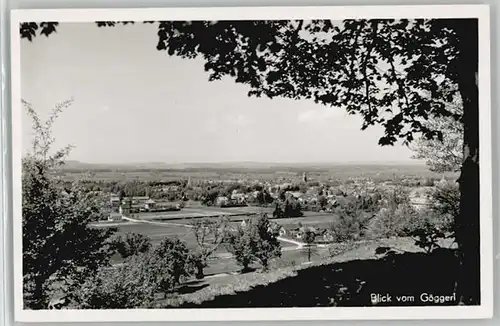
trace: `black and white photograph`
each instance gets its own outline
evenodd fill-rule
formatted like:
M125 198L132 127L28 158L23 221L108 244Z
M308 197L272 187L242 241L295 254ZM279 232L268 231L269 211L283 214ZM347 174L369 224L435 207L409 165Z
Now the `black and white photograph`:
M12 12L12 100L14 167L14 263L16 319L23 321L149 321L471 318L492 316L493 298L489 35L488 6L456 6L293 7L54 10L21 10Z

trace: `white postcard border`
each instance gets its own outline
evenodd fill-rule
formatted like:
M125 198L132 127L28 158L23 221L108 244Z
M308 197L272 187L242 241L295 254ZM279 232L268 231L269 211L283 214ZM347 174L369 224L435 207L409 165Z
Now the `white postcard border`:
M491 318L493 314L493 247L492 214L492 171L490 63L490 38L489 5L427 5L423 6L378 6L280 7L238 7L115 9L69 9L11 10L11 53L12 115L13 219L14 259L14 298L15 320L22 322L102 322L151 321L239 321L278 320L309 320L430 319L468 319ZM19 23L25 21L47 21L70 22L172 20L230 20L319 19L324 18L335 20L349 19L394 18L479 18L479 71L478 75L480 94L480 183L481 199L480 203L481 287L481 306L425 307L287 308L160 309L102 310L23 310L22 293L22 247L21 170L22 133L21 112L21 75Z

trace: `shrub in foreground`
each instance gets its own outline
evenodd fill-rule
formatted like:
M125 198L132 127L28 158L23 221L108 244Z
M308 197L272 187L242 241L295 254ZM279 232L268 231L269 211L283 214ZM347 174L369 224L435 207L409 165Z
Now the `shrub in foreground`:
M281 244L277 238L279 234L276 228L270 222L266 214L264 214L254 220L249 220L245 226L239 225L236 229L228 233L225 241L228 251L234 255L238 264L242 266L244 272L249 271L249 266L254 262L259 262L264 270L268 269L269 263L272 259L281 256Z
M147 236L143 234L131 232L127 232L124 237L120 235L116 237L113 241L114 246L116 250L122 258L128 258L128 257L149 251L151 248L151 239Z
M457 183L447 182L439 182L437 187L430 191L428 195L430 202L430 207L421 213L424 215L417 224L413 225L410 231L410 235L416 238L416 244L429 253L440 247L439 243L441 240L454 237L454 224L455 218L459 213L459 209L460 191Z
M171 239L165 238L156 249L136 255L130 256L121 266L110 268L101 268L95 276L87 279L75 295L72 305L80 309L111 309L146 308L151 307L155 300L155 295L161 294L165 295L172 292L181 281L183 277L189 276L192 272L190 253L185 243L177 239Z
M46 309L51 295L51 287L57 284L64 284L61 288L64 295L71 294L80 283L80 279L94 274L99 266L108 264L111 254L108 238L117 230L111 228L105 229L91 228L88 223L102 219L104 199L98 194L92 193L75 183L66 184L55 176L69 154L71 146L58 150L53 148L52 126L60 113L72 104L71 100L57 104L49 119L43 122L30 104L23 101L24 106L33 123L34 135L31 152L22 158L22 207L23 283L24 305L30 309Z
M193 233L195 237L197 245L197 252L193 254L192 258L196 271L196 278L200 279L204 278L204 268L207 267L207 261L219 247L222 242L223 242L228 224L228 220L222 217L217 219L205 219L196 221L191 224Z

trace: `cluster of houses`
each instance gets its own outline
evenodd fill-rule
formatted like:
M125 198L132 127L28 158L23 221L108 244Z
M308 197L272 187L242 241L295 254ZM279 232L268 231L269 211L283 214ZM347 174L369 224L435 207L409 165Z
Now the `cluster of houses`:
M292 228L286 228L282 225L273 222L269 228L269 231L272 227L278 233L280 237L294 238L298 240L298 241L302 241L306 232L311 230L315 235L315 243L330 243L335 241L335 237L334 233L330 229L308 226L299 226ZM242 220L240 226L245 227L250 223L250 219L245 219L247 220Z
M110 197L111 212L108 219L113 221L120 220L125 216L129 216L130 214L144 212L159 212L166 211L179 210L182 208L180 204L173 206L169 203L158 202L152 199L148 196L142 196L126 197L120 198L119 196L112 194Z
M233 190L230 196L219 196L216 198L215 205L220 207L237 204L238 205L243 205L247 204L251 196L255 194L251 193L253 194L246 194L241 192L237 190Z
M316 206L319 199L323 200L324 211L331 211L338 203L340 197L344 197L348 194L352 196L377 193L377 189L388 189L395 186L388 182L376 183L370 178L360 177L358 178L351 178L351 184L342 186L328 186L322 185L310 186L301 191L289 190L285 192L285 196L292 198L305 207L307 205ZM172 204L159 203L147 196L119 198L117 195L111 195L110 201L112 209L112 213L109 219L121 219L121 216L132 213L168 210L172 210ZM243 206L256 200L259 195L259 191L255 191L248 193L244 192L239 189L234 189L229 196L218 196L215 200L214 204L219 207L232 206ZM418 186L413 188L410 194L410 198L412 203L415 208L422 208L428 205L427 187ZM269 182L260 183L273 199L278 198L284 189L293 189L293 184L285 180L278 184ZM179 186L175 185L170 185L165 187L165 191L174 191L179 190ZM302 181L307 182L307 177L304 173L302 177ZM192 184L189 179L188 185ZM444 179L439 182L445 182ZM404 181L411 181L410 179Z

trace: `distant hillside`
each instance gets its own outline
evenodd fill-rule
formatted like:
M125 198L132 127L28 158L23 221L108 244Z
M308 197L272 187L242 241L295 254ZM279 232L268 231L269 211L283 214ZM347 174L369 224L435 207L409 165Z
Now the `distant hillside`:
M417 161L408 163L392 162L382 163L378 162L374 163L366 162L336 163L277 163L255 162L201 163L168 163L156 162L136 163L110 164L88 163L76 161L67 161L63 169L65 171L118 171L126 172L133 171L183 171L187 172L190 171L326 171L337 170L340 168L351 170L358 170L364 167L374 170L384 171L402 168L405 170L416 171L421 171L427 169L425 165Z

